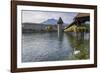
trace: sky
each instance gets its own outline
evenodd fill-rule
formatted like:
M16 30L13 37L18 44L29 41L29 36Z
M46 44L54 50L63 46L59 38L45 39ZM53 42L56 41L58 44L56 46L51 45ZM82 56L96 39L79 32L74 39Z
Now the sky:
M32 11L26 10L22 10L22 23L41 23L49 19L54 19L58 20L59 18L60 17L61 17L64 23L69 24L72 22L73 22L73 18L79 13L71 12L60 12L46 11L40 11L30 10Z

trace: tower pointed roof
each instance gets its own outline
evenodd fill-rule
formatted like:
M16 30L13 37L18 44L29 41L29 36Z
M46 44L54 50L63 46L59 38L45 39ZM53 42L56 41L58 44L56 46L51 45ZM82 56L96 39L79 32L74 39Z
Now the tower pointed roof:
M63 24L63 21L61 17L60 17L57 23L58 24Z

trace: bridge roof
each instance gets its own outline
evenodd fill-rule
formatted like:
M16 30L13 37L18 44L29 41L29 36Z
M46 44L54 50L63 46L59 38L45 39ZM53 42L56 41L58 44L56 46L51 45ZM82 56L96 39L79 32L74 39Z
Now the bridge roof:
M90 16L90 14L88 13L79 13L76 17L76 18L85 17Z

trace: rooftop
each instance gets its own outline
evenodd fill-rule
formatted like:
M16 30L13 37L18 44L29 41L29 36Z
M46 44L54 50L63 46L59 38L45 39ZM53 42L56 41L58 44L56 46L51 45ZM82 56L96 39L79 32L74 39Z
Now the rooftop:
M88 13L79 13L76 17L76 18L85 17L90 16L90 14Z

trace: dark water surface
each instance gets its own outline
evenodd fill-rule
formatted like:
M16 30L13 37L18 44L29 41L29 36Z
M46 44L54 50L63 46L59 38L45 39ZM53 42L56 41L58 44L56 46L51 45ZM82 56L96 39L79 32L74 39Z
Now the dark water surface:
M89 57L89 33L83 33L85 34L79 33L70 33L72 32L68 33L63 33L61 37L58 37L57 32L53 32L45 33L41 32L43 33L23 33L22 36L22 62L32 62L47 61L51 61L66 60L73 60L88 59Z

